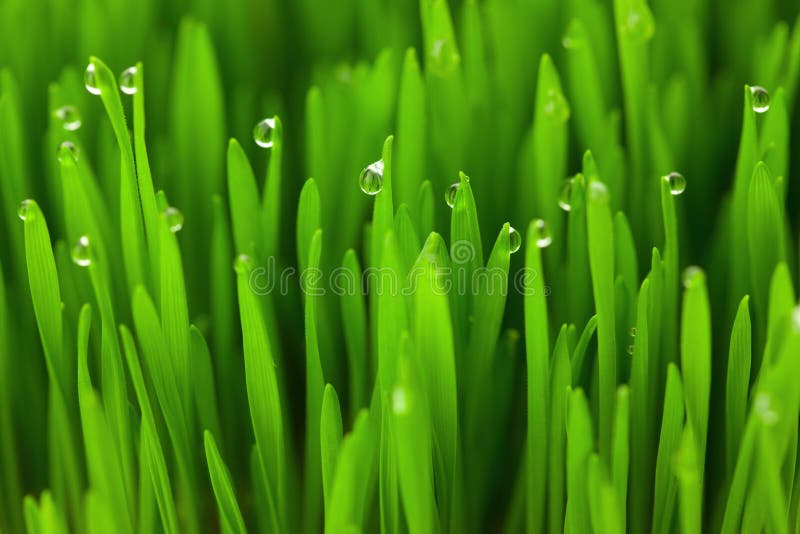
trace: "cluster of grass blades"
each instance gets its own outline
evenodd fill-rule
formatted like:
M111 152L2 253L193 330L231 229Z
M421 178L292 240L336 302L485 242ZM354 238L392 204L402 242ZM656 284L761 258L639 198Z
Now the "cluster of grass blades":
M800 18L795 0L484 0L229 2L3 0L0 11L0 533L121 532L439 533L800 532L800 308L797 303L799 172L789 162L799 148Z

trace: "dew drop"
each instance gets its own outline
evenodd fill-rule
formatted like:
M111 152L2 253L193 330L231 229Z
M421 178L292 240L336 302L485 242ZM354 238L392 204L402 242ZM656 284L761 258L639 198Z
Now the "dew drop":
M75 106L69 105L65 105L55 110L54 115L61 123L64 130L70 131L74 131L80 128L82 124L82 121L78 110Z
M269 148L273 146L273 135L275 127L275 122L274 118L266 118L256 124L253 130L253 135L255 143L262 148Z
M122 92L128 95L132 95L136 93L138 89L136 85L136 75L138 71L137 66L131 66L126 69L120 74L119 81L119 86Z
M583 47L585 43L585 31L582 25L578 19L574 19L569 25L562 39L561 43L564 48L568 50L575 50Z
M671 194L675 196L682 194L686 188L686 181L685 177L681 174L677 172L672 172L667 175L663 176L663 180L665 180L669 187Z
M241 274L246 274L250 272L254 268L255 264L253 260L249 255L245 254L241 254L236 257L233 267L236 273Z
M75 264L81 267L88 267L92 262L89 236L84 235L79 238L78 241L72 250L72 259Z
M767 90L760 86L754 86L750 87L753 110L757 113L764 113L768 111L770 106L770 96Z
M688 267L683 271L682 276L682 282L685 288L687 289L691 288L694 284L696 277L703 276L703 270L699 267L693 265Z
M776 409L774 401L771 394L765 392L761 392L756 397L754 403L755 411L764 426L774 426L779 421L780 417Z
M635 346L634 344L630 344L627 348L627 353L632 356L635 352Z
M589 197L593 200L602 203L606 203L609 199L609 194L607 186L603 182L596 180L590 182L589 187Z
M646 4L640 6L632 5L623 20L622 25L622 31L634 39L642 42L651 39L655 31L655 23L651 12Z
M630 328L629 333L631 337L635 337L637 334L637 328L638 327L634 326Z
M552 88L547 91L547 99L544 105L544 110L545 114L556 119L561 122L564 122L568 120L570 115L570 108L562 92Z
M23 221L27 219L29 212L30 207L33 203L33 199L26 199L22 200L18 206L17 213L19 218Z
M800 332L800 305L794 307L791 317L792 321L792 327L795 332Z
M544 248L548 246L552 243L552 235L550 231L549 227L546 222L542 219L534 219L535 242L538 248Z
M451 39L444 38L434 41L431 47L430 58L430 66L432 71L440 77L446 77L455 71L460 62L460 56L454 44Z
M369 195L377 195L382 189L383 183L384 161L381 159L365 167L361 173L359 179L359 183L362 191Z
M567 212L572 211L572 198L573 190L575 179L573 178L565 181L560 191L558 202L559 207L563 210Z
M461 183L457 182L450 185L450 186L445 194L445 200L447 204L450 208L454 208L457 193Z
M513 227L509 226L509 250L512 254L518 251L521 247L522 242L522 238L519 232Z
M71 141L66 140L59 144L57 153L57 157L59 162L65 161L65 158L70 158L75 161L78 159L80 152L77 146Z
M182 212L178 209L174 207L170 206L163 211L162 216L165 218L171 232L176 233L182 229L184 221L184 217Z
M100 95L101 91L97 83L96 67L91 63L87 67L84 76L84 80L85 86L89 93L96 95Z
M395 414L402 415L407 413L409 408L408 403L408 397L406 391L404 387L399 386L395 387L392 393L392 409Z

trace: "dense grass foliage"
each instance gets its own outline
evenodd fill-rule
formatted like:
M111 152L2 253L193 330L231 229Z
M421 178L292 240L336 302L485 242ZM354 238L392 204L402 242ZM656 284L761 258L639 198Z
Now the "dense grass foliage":
M800 20L797 0L425 0L415 1L0 0L0 532L121 532L449 533L494 532L800 532L800 308L797 304L800 173L790 155L800 153Z

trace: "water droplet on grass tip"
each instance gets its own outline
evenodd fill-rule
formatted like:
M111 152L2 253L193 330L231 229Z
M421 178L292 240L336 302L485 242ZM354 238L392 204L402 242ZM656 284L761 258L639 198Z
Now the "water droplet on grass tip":
M564 122L568 120L570 116L570 108L562 92L550 88L547 93L547 99L544 105L544 113L562 122Z
M552 243L552 235L546 222L542 219L534 219L535 242L538 248L544 248L548 246Z
M92 261L91 255L90 242L88 236L84 235L79 238L78 241L72 250L72 259L75 264L82 267L86 267L90 265Z
M563 210L568 212L572 210L572 195L575 182L574 178L565 181L560 191L558 202L559 207Z
M249 255L245 254L241 254L236 257L234 264L234 270L239 274L247 274L254 268L255 264L253 260Z
M176 233L182 229L184 221L184 217L182 212L178 209L174 207L170 206L163 211L162 216L165 218L171 232Z
M682 278L682 282L685 288L687 289L691 288L694 284L695 280L698 276L703 276L703 271L700 267L692 265L688 267L683 271Z
M65 105L54 111L54 115L61 123L64 130L70 131L74 131L80 128L82 124L82 121L78 110L75 106L69 105Z
M451 184L445 194L445 199L446 203L450 208L454 208L457 193L460 186L460 181L455 183Z
M460 62L460 57L451 39L442 38L435 41L431 46L430 59L430 67L433 72L441 77L445 77L452 73L457 67Z
M677 172L672 172L667 175L663 176L663 180L665 180L668 184L671 194L675 196L682 194L686 188L686 181L685 177L681 174Z
M792 319L792 327L795 332L800 332L800 305L794 307L791 317Z
M69 141L63 141L59 146L57 152L57 157L59 162L64 161L65 156L73 160L77 161L80 152L77 146L73 142Z
M273 135L275 127L275 122L274 118L266 118L256 124L253 130L253 135L255 143L262 148L271 148L273 145Z
M770 104L770 96L767 90L760 86L754 86L750 87L753 110L757 113L764 113L769 110Z
M138 71L137 66L131 66L126 69L120 74L119 81L119 86L122 92L128 95L132 95L136 93L138 89L135 82L136 75Z
M603 203L608 202L609 198L609 194L607 186L603 182L596 180L589 183L589 195L590 199Z
M30 199L22 200L18 206L17 213L19 218L24 222L27 218L29 213L29 209L33 202L34 201Z
M382 159L371 164L364 168L360 175L359 180L360 187L363 192L369 195L377 195L382 189L383 183L384 163Z
M509 250L512 254L518 251L521 247L522 242L522 238L519 232L513 227L509 226Z
M96 95L100 95L101 91L97 83L97 79L95 66L91 62L87 67L84 76L84 83L86 88L91 94Z

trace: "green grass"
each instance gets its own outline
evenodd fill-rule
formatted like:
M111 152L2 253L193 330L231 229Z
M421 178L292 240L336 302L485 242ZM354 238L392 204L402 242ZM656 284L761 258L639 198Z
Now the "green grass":
M800 308L798 300L800 174L792 157L800 152L800 9L791 0L429 0L394 2L300 0L288 2L2 0L0 15L0 532L368 533L800 532ZM360 172L381 160L381 191L361 192ZM253 138L253 126L263 120L272 127L259 144ZM91 66L94 94L84 88L84 70ZM118 75L134 65L124 84Z

